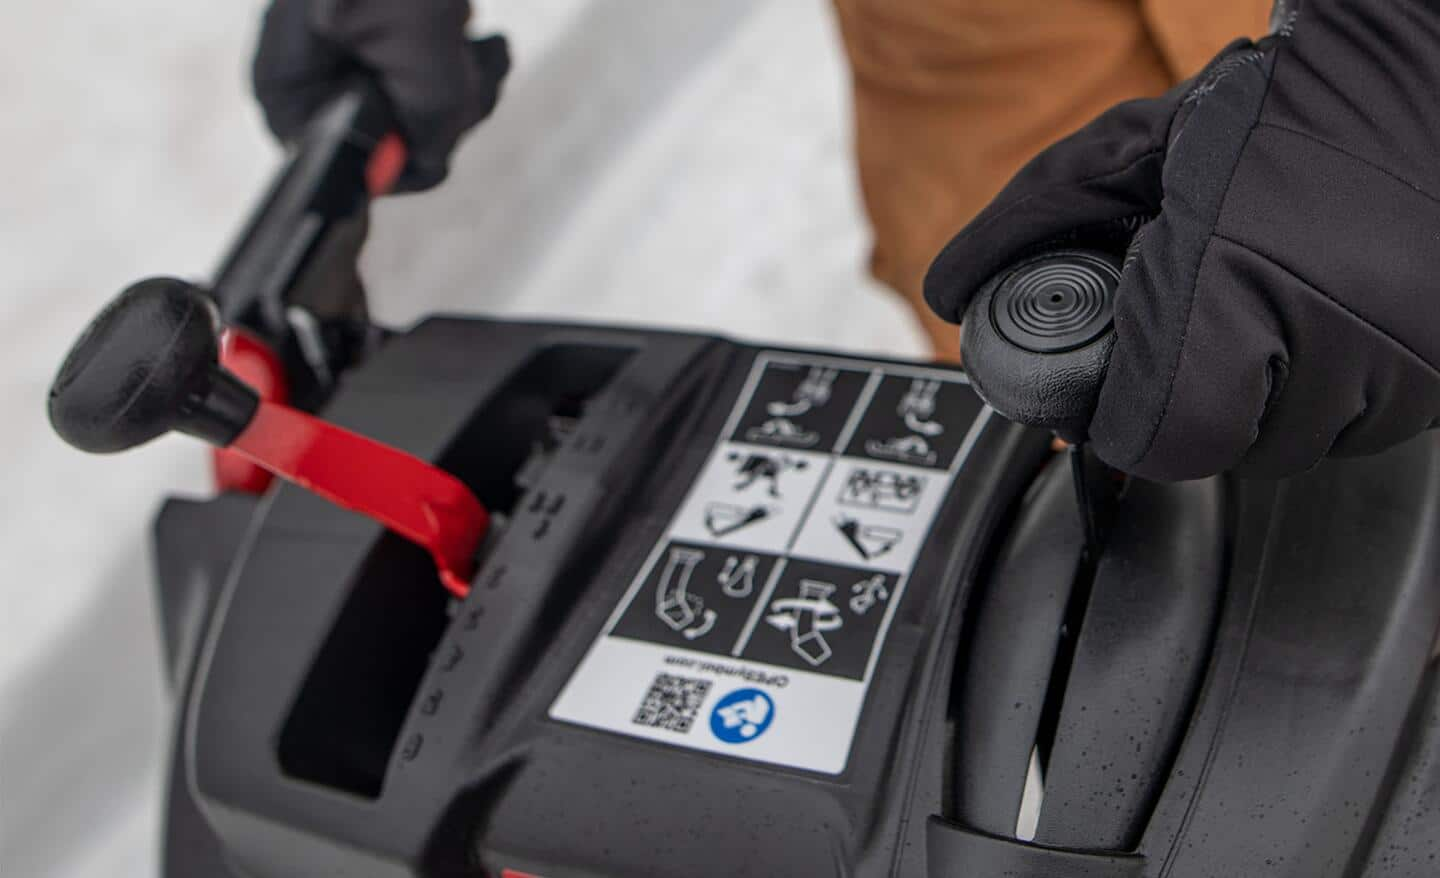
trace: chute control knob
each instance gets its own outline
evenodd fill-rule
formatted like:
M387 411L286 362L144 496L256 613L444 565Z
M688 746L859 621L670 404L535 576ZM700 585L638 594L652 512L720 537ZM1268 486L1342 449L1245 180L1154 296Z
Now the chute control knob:
M62 364L49 392L48 413L52 426L65 441L81 450L98 453L121 452L175 429L220 446L228 445L246 428L260 401L253 390L219 365L219 317L212 300L195 285L172 278L150 278L130 286L100 312L80 336Z
M1084 441L1114 345L1113 316L1114 295L1120 279L1120 259L1096 250L1066 249L1030 257L996 275L978 293L968 307L963 324L962 348L965 366L977 393L1002 415L1022 424L1049 429L1071 442Z

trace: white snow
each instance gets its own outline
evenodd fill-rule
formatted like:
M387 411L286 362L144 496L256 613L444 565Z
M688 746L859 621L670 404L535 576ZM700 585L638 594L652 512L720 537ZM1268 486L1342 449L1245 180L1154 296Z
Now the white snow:
M156 874L159 802L169 711L161 679L147 554L149 520L163 495L206 491L205 453L194 441L167 438L120 458L87 457L60 444L44 421L44 391L69 342L92 313L129 281L155 272L205 277L278 160L246 91L246 68L261 3L51 0L7 9L7 50L0 58L0 161L7 172L0 236L0 473L8 499L0 508L0 874L26 877ZM825 0L729 0L725 3L655 3L648 0L491 0L476 18L509 34L518 64L499 113L467 142L445 188L381 204L365 262L375 313L394 325L440 310L700 327L746 337L899 354L921 354L923 337L898 302L863 276L866 235L850 162L846 76Z

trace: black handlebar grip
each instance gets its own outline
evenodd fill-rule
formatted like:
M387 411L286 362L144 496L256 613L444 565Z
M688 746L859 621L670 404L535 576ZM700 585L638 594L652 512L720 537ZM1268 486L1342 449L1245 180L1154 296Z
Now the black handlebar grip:
M52 426L65 441L82 450L98 453L120 452L176 429L221 446L227 445L249 424L259 402L256 392L219 365L219 317L213 301L194 285L172 278L151 278L132 285L106 306L84 331L64 361L49 391L48 412Z
M1050 429L1069 441L1084 441L1114 345L1113 318L1114 294L1120 278L1121 260L1098 250L1066 249L1030 257L994 276L979 292L968 306L963 323L962 348L965 367L978 394L1003 416L1022 424Z

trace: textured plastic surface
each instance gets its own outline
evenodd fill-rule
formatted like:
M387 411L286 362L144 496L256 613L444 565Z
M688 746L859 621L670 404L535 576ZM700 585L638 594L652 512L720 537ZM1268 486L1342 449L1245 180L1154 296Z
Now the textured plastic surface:
M523 478L515 494L464 476L510 523L486 553L471 596L451 611L439 600L391 604L422 568L375 525L285 485L259 505L210 631L208 659L182 709L185 782L172 787L170 848L202 850L212 834L239 876L382 875L698 876L789 875L1197 878L1204 876L1427 876L1440 831L1433 819L1437 748L1433 646L1440 616L1440 449L1428 436L1373 459L1333 462L1291 482L1133 486L1125 493L1080 626L1068 677L1058 693L1046 682L1043 708L1057 712L1037 842L1013 838L1024 768L997 772L989 788L1005 803L991 826L979 827L952 771L981 752L963 728L1008 727L1000 684L988 709L965 697L998 679L977 648L1044 676L1055 632L998 624L991 603L1004 567L1028 558L1042 582L1029 605L1063 600L1079 530L1062 475L1045 479L1020 503L1048 455L1046 434L991 419L943 506L878 664L846 772L834 777L737 761L550 721L545 714L700 468L756 352L697 335L435 319L396 339L346 381L327 414L342 424L464 471L468 456ZM476 417L522 442L556 414L574 420L560 443L533 466L466 431ZM597 374L604 350L613 377L579 389L566 376ZM1057 550L1049 562L1018 547L1025 543ZM322 701L306 686L324 680Z
M1030 491L984 587L971 601L972 628L957 662L963 667L985 670L960 676L956 690L953 814L966 825L993 835L1015 835L1029 762L1037 737L1066 610L1079 572L1084 543L1068 466L1059 456L1049 464Z
M155 518L153 541L158 599L170 687L177 705L187 704L193 688L200 648L230 567L245 545L260 502L254 496L232 492L209 501L170 499ZM183 747L172 745L167 774L167 822L161 857L165 875L229 876L223 848L188 791ZM189 720L186 710L175 711L170 739L177 744L185 739Z
M1027 499L990 575L973 599L969 647L957 661L963 671L955 691L954 823L982 835L1015 839L1028 767L1034 752L1044 778L1034 842L1049 847L1116 854L1131 850L1140 837L1182 735L1204 667L1221 594L1223 547L1220 496L1215 481L1171 485L1131 482L1115 513L1116 524L1092 577L1081 563L1082 539L1067 466L1058 458L1042 474ZM962 863L977 870L998 850L991 844L965 845L981 861Z
M1215 480L1173 484L1148 483L1132 480L1115 513L1115 525L1102 554L1079 631L1046 764L1044 795L1034 840L1054 847L1126 851L1138 842L1183 735L1204 669L1222 594L1224 539L1220 488Z

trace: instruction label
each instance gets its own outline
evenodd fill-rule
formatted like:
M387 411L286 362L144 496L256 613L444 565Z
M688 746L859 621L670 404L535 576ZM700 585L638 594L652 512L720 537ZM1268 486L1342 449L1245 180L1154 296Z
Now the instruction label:
M989 413L957 372L839 358L765 352L759 353L719 440L661 538L549 712L555 719L693 749L830 774L844 771L867 690L908 577L953 480Z

